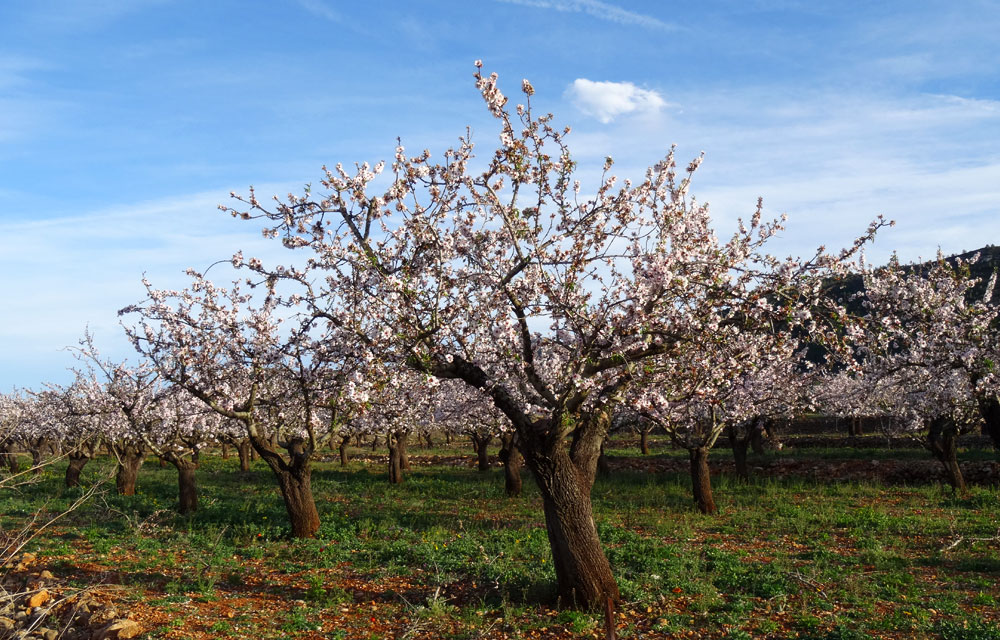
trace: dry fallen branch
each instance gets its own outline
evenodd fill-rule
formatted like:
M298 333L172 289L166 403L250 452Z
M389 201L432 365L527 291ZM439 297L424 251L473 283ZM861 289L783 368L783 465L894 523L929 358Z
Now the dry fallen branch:
M938 550L942 553L945 553L956 548L964 542L1000 542L1000 530L999 528L996 536L986 538L980 537L968 537L959 535Z

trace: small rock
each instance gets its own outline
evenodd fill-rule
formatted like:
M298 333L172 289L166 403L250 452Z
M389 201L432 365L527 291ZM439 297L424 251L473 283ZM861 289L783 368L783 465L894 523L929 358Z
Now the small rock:
M53 574L49 571L48 570L44 570L39 574L39 578L45 580L54 580L55 578Z
M139 624L132 620L126 619L121 619L114 621L95 631L92 636L92 640L121 640L134 638L141 633L141 628Z
M41 632L43 640L56 640L59 636L59 632L55 630L43 628L39 630Z
M24 610L19 610L21 611L17 611L14 615L14 619L17 621L23 620L27 617L28 613Z
M47 590L43 589L42 590L32 595L29 599L27 605L32 608L40 606L51 600L51 597Z
M35 561L37 557L35 553L26 552L21 556L20 561L23 565L28 565Z

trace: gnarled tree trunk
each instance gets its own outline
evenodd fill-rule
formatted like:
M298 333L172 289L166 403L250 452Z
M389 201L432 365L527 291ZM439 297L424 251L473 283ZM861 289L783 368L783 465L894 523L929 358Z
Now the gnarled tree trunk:
M864 431L863 426L863 420L859 417L853 416L849 418L848 425L848 432L850 436L855 437L862 436Z
M649 441L649 437L650 429L644 428L640 428L639 432L640 434L640 450L642 455L650 455Z
M563 451L553 452L548 459L538 456L527 458L529 468L535 476L541 491L548 535L556 574L560 603L564 606L579 606L595 609L605 606L607 599L618 602L620 595L608 560L601 545L594 522L590 494L596 465L597 449L589 462L590 469L582 469Z
M712 493L710 473L708 462L708 447L696 447L689 450L691 473L694 499L701 513L708 514L715 514L716 508Z
M16 474L21 470L17 456L14 452L12 444L4 443L0 447L0 464L7 466L8 470L10 474Z
M250 469L250 465L253 451L251 441L248 439L244 439L237 441L235 445L237 450L241 472L248 472Z
M67 488L79 486L81 473L86 464L90 461L91 457L87 453L77 452L69 452L68 459L68 465L65 474L65 485Z
M340 440L340 443L338 448L339 452L341 466L346 466L348 463L348 457L347 448L349 444L351 439L351 435L343 435Z
M738 477L743 480L749 480L750 473L747 461L747 457L751 436L754 430L752 425L746 427L745 430L735 425L731 424L726 427L726 431L734 457L735 466L735 470Z
M305 446L305 441L300 438L295 438L284 444L290 460L286 462L271 445L277 438L268 439L257 437L250 437L253 448L267 464L277 478L294 538L313 538L320 527L320 520L311 488L311 457L312 451Z
M119 495L135 496L135 489L139 470L144 461L145 455L145 449L132 444L127 445L113 445L115 455L118 461L116 472L116 490Z
M404 480L403 472L405 468L404 463L406 432L392 432L387 435L387 446L389 450L389 480L390 484L401 484Z
M522 487L521 469L523 465L523 458L516 444L516 435L512 433L503 433L501 437L501 449L499 454L504 470L506 496L515 497L521 495Z
M411 471L410 462L408 452L408 441L409 431L400 431L397 437L397 445L399 449L400 465L403 471Z
M194 513L197 509L198 505L198 497L195 473L198 467L197 461L181 458L171 458L169 461L174 465L178 473L178 480L179 498L178 509L179 513L184 514Z
M967 497L969 492L957 458L957 443L958 429L956 423L950 417L940 416L929 421L928 447L933 455L943 466L949 483L955 492L962 497Z
M474 448L477 455L477 467L480 472L488 472L490 467L489 463L488 446L494 437L490 434L482 435L473 433L471 436L474 444Z

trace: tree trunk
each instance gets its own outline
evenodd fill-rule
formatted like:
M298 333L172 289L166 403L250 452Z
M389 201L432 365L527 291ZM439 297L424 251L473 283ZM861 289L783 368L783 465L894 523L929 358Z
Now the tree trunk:
M228 445L226 442L221 442L221 456L223 460L228 460L230 456L230 453Z
M445 430L445 436L446 444L450 445L452 440L450 431Z
M609 475L611 471L610 466L605 451L604 443L601 443L599 453L596 465L597 473L603 476Z
M734 455L735 469L737 476L744 481L748 481L750 476L749 467L747 463L747 456L751 435L754 429L754 425L748 425L746 433L741 433L739 428L735 425L729 425L726 429L728 438Z
M400 431L397 436L397 445L399 449L399 457L401 469L405 471L409 471L411 470L407 447L409 432L405 431Z
M492 435L481 435L475 434L471 436L474 444L474 448L477 455L477 467L480 472L488 472L490 467L489 463L488 446L492 439Z
M297 472L291 471L279 474L279 483L294 538L313 538L320 527L320 521L311 489L311 475L308 470Z
M371 452L376 452L378 447L379 439L377 435L373 437L371 448Z
M116 447L115 453L118 459L118 464L116 472L116 488L118 495L135 496L135 489L139 470L144 461L145 451L129 445L124 447Z
M348 457L347 448L350 442L351 438L348 434L341 437L339 446L339 450L340 460L341 466L346 466L348 463Z
M645 429L640 429L640 450L642 455L649 455L650 453L649 443L648 441L649 431Z
M505 482L505 491L507 496L512 497L516 497L520 495L522 490L522 484L521 471L523 460L521 453L516 444L516 438L513 433L501 434L501 448L499 456L504 468Z
M21 470L17 456L13 451L13 447L9 445L2 445L0 448L0 464L6 465L10 474L16 474Z
M432 449L434 445L432 433L429 431L424 434L427 449Z
M66 488L79 486L80 482L80 476L83 469L90 459L89 455L77 453L70 453L67 467L65 475L65 484Z
M176 467L178 474L179 501L178 512L182 514L194 513L197 509L198 505L198 498L195 474L198 467L198 463L188 459L174 458L169 461Z
M864 431L863 426L863 419L860 417L855 417L853 416L849 418L849 435L853 437L857 437L862 436Z
M251 457L253 452L251 443L249 439L244 439L236 442L236 447L238 455L240 468L240 472L248 472L250 468Z
M560 604L564 606L580 606L592 609L603 608L609 599L616 604L620 599L620 595L609 563L600 542L593 517L590 493L593 481L593 471L581 470L564 451L554 451L545 456L533 456L527 464L535 477L541 491L548 535L556 574ZM591 465L596 466L596 450L591 456Z
M716 508L712 493L710 473L708 462L708 448L704 447L689 449L690 464L694 498L701 513L706 514L715 514Z
M402 456L400 444L401 432L392 432L387 437L387 444L389 451L389 480L390 484L401 484L404 480L403 471Z
M968 497L969 493L957 459L957 443L958 429L954 421L948 417L942 416L930 420L928 436L928 446L934 456L943 466L949 483L957 494L962 497Z
M41 445L40 443L39 445L31 447L29 450L32 458L32 471L35 476L41 474L43 457Z
M755 455L764 455L764 450L763 442L764 436L764 429L760 428L755 428L751 430L750 437L750 447Z
M305 441L300 438L293 439L283 445L288 453L288 462L274 449L270 447L272 440L258 437L250 437L253 448L268 465L277 479L294 538L313 538L321 525L311 488L311 449L306 448Z

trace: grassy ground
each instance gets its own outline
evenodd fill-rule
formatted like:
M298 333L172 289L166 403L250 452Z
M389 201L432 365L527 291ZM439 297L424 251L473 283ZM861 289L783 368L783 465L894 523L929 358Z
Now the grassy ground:
M106 494L73 513L31 544L52 571L82 586L98 584L115 591L122 608L141 620L152 638L385 638L603 637L603 616L556 608L553 576L538 492L528 479L521 499L504 498L500 470L485 474L452 465L416 465L403 486L389 486L380 464L323 462L315 466L313 485L323 523L317 540L289 541L281 502L269 470L259 465L246 475L236 471L236 461L208 456L198 473L202 508L192 517L175 516L176 473L148 462L141 472L137 497ZM725 476L713 477L720 514L706 517L694 512L685 475L621 471L598 480L593 495L597 524L626 601L617 621L619 637L812 638L1000 638L1000 500L996 487L975 488L971 498L962 502L937 485L905 487L800 478L762 478L743 484ZM15 530L40 508L57 513L82 491L62 488L60 465L55 465L33 486L0 494L0 527ZM840 452L796 450L795 456L844 457ZM84 480L99 477L100 461L86 468ZM441 449L434 455L470 455L466 449ZM635 456L634 449L610 449L613 454Z

